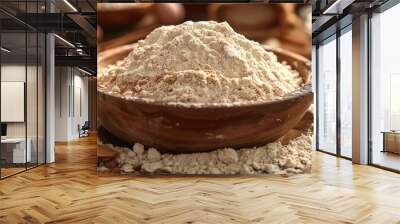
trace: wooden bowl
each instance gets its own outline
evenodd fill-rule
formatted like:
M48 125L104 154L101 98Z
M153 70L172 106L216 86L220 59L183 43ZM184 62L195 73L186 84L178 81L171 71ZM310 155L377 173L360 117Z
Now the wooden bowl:
M188 153L210 151L218 148L231 147L237 148L263 145L276 140L284 135L300 121L312 102L313 98L310 82L310 61L302 57L284 50L283 49L266 49L275 53L280 61L285 61L300 73L307 84L302 88L278 100L266 102L255 102L244 105L230 105L216 104L199 107L187 105L173 105L162 102L149 102L142 99L127 100L122 98L107 94L98 89L98 118L101 125L115 136L131 144L138 142L150 147L155 147L163 152L176 153ZM98 67L99 71L107 65L123 58L133 49L135 45L127 45L98 54Z
M97 14L98 24L104 28L119 28L128 26L132 25L136 21L140 19L153 7L153 3L99 3L97 6Z
M279 22L278 16L281 12L281 8L279 4L234 4L219 3L215 4L210 4L208 10L208 16L210 20L220 21L227 21L233 28L240 29L263 29L275 26L277 26Z

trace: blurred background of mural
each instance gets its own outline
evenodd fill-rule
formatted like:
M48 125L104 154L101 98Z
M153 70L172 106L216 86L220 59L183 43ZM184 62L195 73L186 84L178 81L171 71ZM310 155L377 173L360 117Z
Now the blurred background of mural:
M115 3L102 3L98 5L98 50L102 51L122 45L135 42L143 38L154 29L162 25L178 24L188 20L197 21L205 20L226 21L238 32L244 35L248 38L261 43L283 48L302 55L311 59L311 5L303 4L216 4L191 4L169 3L158 4L150 3L125 3L121 4Z

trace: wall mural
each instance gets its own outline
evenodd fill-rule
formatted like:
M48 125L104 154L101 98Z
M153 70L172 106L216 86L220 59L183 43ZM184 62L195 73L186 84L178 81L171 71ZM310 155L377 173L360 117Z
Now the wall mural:
M98 170L100 174L156 174L227 175L275 174L288 175L310 171L312 155L311 140L313 123L311 77L311 9L310 5L294 4L201 4L196 5L143 3L98 3L98 77L97 96L98 118Z

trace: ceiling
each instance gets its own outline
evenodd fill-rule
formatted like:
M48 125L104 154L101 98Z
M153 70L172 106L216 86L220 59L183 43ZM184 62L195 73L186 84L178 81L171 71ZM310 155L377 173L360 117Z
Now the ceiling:
M27 54L28 58L36 56L36 38L33 42L31 39L39 33L48 32L57 34L60 38L55 38L56 65L61 64L65 64L75 66L80 66L79 62L82 61L83 67L92 72L96 73L96 33L97 21L96 10L97 0L47 0L47 5L45 0L0 0L0 27L2 31L2 45L13 51L6 55L10 58L24 58ZM34 31L36 35L24 34L27 32ZM76 47L72 47L66 41L73 44ZM28 40L28 45L24 42Z
M43 34L31 33L26 34L24 33L2 33L1 38L2 47L3 47L11 51L9 52L1 51L2 57L2 62L9 63L18 64L20 63L25 64L25 62L32 63L36 64L38 56L39 58L44 54L40 52L44 50L44 41L37 41L39 40L43 40Z
M389 0L311 0L312 8L312 26L313 44L317 43L321 40L335 33L337 29L341 29L346 26L352 22L352 18L359 16L361 14L377 8Z
M46 12L46 4L46 0L1 0L0 6L8 8L13 11L17 12L42 13ZM80 12L96 12L96 8L97 2L96 0L68 0L68 2ZM47 1L53 9L53 12L57 13L62 12L71 12L73 11L64 0L47 0Z

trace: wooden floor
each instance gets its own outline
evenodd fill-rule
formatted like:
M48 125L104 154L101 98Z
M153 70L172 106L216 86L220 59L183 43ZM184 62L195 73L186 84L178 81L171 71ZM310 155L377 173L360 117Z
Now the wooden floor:
M24 166L24 168L3 168L5 167L1 168L1 176L2 178L5 177L21 172L25 171L26 170Z
M94 138L87 138L81 141L57 146L57 163L40 167L0 181L0 223L146 223L288 223L366 223L377 224L400 223L400 175L372 167L353 165L348 161L320 153L315 153L312 174L292 176L288 178L275 176L222 178L200 177L165 177L161 178L129 177L98 177L96 173L96 147Z
M398 154L393 153L389 152L383 152L376 150L373 155L373 163L378 165L391 168L396 170L400 170L400 155Z
M2 167L1 170L1 178L5 178L12 175L18 174L18 173L26 171L28 169L32 169L36 167L38 165L34 164L30 164L25 168L23 164L21 168L21 164L19 167L6 167L8 168Z

